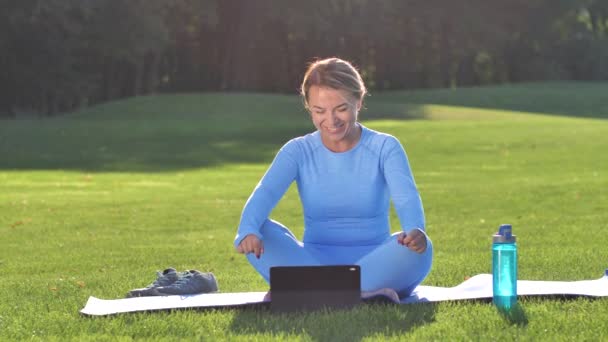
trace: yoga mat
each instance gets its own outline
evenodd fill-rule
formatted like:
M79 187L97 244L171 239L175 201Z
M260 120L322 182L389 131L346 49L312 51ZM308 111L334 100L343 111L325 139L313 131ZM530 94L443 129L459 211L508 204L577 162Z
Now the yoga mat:
M106 300L90 297L80 313L87 316L103 316L123 313L191 308L233 308L266 305L270 301L265 298L266 292L241 292L239 293L215 293L181 296L157 296ZM415 303L483 299L488 299L492 297L492 274L479 274L454 287L419 286L413 291L412 295L401 300L399 304L411 304ZM518 280L517 284L518 296L571 296L604 297L608 296L608 268L603 277L595 280L569 281L540 281Z
M422 302L434 302L456 300L479 299L485 299L492 298L493 294L492 274L479 274L468 279L459 285L451 287L418 286L409 297L403 298L401 304L408 304ZM608 296L608 268L603 277L595 280L569 281L543 281L521 280L517 280L517 290L518 296L574 296L603 297Z
M220 308L241 307L253 305L259 305L267 302L264 298L267 292L242 292L238 293L215 293L181 296L177 295L141 297L107 300L89 297L85 307L79 313L91 316L102 316L123 313L149 311L191 308Z

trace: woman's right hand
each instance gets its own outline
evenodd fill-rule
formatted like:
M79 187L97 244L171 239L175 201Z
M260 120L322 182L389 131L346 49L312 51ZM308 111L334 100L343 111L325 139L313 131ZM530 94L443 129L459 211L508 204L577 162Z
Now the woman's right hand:
M237 248L237 252L244 254L254 253L258 259L264 252L263 242L256 236L252 234L249 234L241 241Z

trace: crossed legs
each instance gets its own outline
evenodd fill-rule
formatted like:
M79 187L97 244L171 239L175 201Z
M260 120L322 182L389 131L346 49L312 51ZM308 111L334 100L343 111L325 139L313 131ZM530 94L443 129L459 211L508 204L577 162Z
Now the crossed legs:
M265 252L258 260L254 254L247 254L248 260L268 283L272 266L305 266L347 264L355 264L361 266L361 285L362 291L372 291L384 288L392 288L402 297L409 295L415 287L419 285L429 273L432 262L433 249L432 242L427 238L427 250L420 254L412 251L397 242L397 232L386 239L382 244L375 246L334 246L305 244L299 241L290 230L278 222L267 219L261 229Z

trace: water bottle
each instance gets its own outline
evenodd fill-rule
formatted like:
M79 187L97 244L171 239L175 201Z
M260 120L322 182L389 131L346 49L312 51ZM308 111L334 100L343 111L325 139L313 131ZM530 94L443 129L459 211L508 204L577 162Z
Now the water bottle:
M493 280L493 303L500 309L508 310L516 304L517 300L517 254L516 237L512 233L512 226L509 224L502 224L497 234L493 235L493 244L492 248L493 260L492 266Z

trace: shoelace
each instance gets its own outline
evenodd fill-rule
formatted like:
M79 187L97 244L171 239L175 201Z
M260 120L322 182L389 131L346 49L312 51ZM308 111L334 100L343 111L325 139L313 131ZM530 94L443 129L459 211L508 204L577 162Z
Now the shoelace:
M172 284L173 283L165 284L170 281L167 277L167 275L162 272L158 271L157 272L157 278L153 283L151 286L152 287L167 286ZM181 277L179 276L181 275L177 274L178 279Z
M167 286L172 286L179 287L185 284L193 277L193 273L188 272L188 273L179 278L177 281L170 285Z

